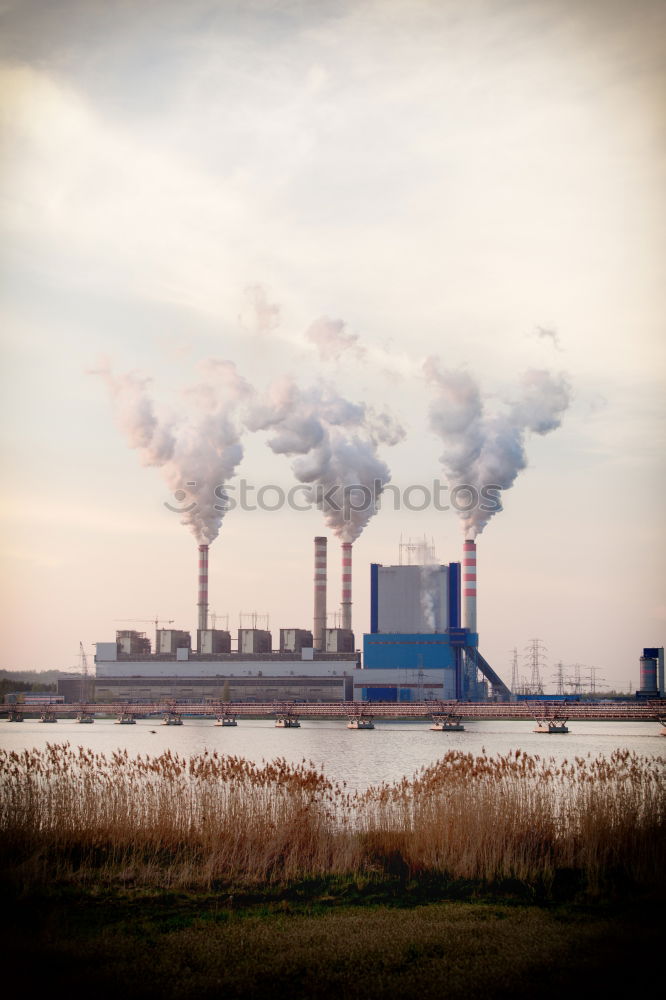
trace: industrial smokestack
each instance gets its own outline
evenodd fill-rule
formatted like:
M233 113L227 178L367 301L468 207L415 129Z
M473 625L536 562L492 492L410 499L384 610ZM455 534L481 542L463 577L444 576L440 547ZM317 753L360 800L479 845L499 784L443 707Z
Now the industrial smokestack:
M474 540L465 540L464 545L463 572L463 591L464 627L473 633L477 633L476 597L477 593L476 582L476 546Z
M342 542L342 601L341 605L342 615L342 628L351 631L352 627L352 542Z
M314 554L315 559L314 568L314 605L313 644L316 650L325 651L325 631L327 619L327 537L317 536L314 540L315 547Z
M208 626L208 544L199 544L199 575L198 604L198 630L206 630Z

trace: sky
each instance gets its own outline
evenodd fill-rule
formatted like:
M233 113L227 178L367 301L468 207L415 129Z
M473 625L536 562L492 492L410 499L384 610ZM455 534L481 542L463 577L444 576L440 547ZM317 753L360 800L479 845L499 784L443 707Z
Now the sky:
M442 563L461 559L464 525L458 513L418 502L434 482L462 482L476 454L476 479L498 473L496 447L513 468L498 511L478 535L478 624L482 654L509 684L514 647L525 676L524 651L534 637L547 647L542 675L550 691L557 664L596 669L597 686L636 688L642 648L664 644L664 396L666 7L656 0L381 0L238 0L1 0L0 7L0 112L2 127L0 234L3 360L2 668L75 669L80 641L88 652L134 620L151 635L153 618L196 629L197 537L178 512L193 499L186 481L220 485L289 488L319 473L327 483L358 468L357 456L399 489L400 510L388 500L365 521L354 543L354 628L358 639L369 627L369 564L397 564L401 543L426 538ZM219 625L266 614L275 639L280 627L312 627L313 536L329 537L329 612L340 601L340 541L320 510L227 510L210 551L210 602ZM545 422L532 412L551 405Z

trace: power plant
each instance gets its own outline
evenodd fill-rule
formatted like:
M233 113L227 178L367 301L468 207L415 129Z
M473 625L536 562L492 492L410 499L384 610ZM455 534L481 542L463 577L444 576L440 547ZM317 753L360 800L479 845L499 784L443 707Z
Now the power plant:
M114 642L97 642L96 701L101 702L171 700L188 701L348 701L352 700L400 702L455 699L508 701L511 693L480 653L476 623L476 545L469 540L464 543L463 563L384 566L374 562L370 567L371 595L371 632L363 636L362 653L357 650L352 624L352 543L342 541L340 627L327 627L327 538L319 535L314 540L314 604L312 628L280 628L279 648L275 648L270 630L239 627L234 650L230 630L209 628L208 611L209 544L198 545L198 587L196 649L189 631L156 627L154 647L143 632L118 631Z
M347 399L329 384L302 385L291 376L281 375L260 391L239 374L233 362L211 359L205 381L196 388L197 405L186 421L160 418L146 380L135 373L116 374L107 366L99 371L108 388L115 419L144 465L162 469L167 484L194 487L191 504L181 509L167 504L198 541L197 633L194 648L189 632L158 629L151 652L145 652L146 635L117 634L116 641L97 644L97 697L170 697L339 699L352 697L373 701L417 701L426 699L509 700L510 691L480 652L477 618L477 538L502 506L498 493L510 489L527 462L526 445L530 434L544 435L558 428L571 400L566 376L529 368L507 398L490 403L471 373L443 368L436 356L422 364L429 395L429 426L445 447L440 460L466 538L462 561L436 566L430 556L421 567L371 565L371 628L357 648L352 619L353 545L379 510L381 495L391 482L391 471L379 450L398 444L407 434L390 412ZM243 456L244 433L266 433L268 449L291 460L292 473L341 545L341 595L333 629L327 603L327 539L315 538L314 611L311 632L294 621L281 629L278 649L269 630L239 628L235 645L230 632L209 628L209 545L216 539L230 505L210 502L212 496L221 499ZM188 493L179 487L173 495L180 502Z

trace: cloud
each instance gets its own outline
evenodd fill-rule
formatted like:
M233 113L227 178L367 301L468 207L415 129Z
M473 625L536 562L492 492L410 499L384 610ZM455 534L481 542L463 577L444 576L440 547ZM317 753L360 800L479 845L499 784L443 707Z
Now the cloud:
M276 303L269 302L266 289L260 284L255 284L247 287L244 293L244 304L239 319L243 327L254 333L261 334L270 333L280 325L280 306Z
M316 346L321 361L339 361L344 354L348 354L358 361L364 359L366 354L365 348L359 344L359 335L348 332L345 323L341 319L333 320L322 317L312 323L306 332L306 339Z
M554 348L559 351L563 350L557 331L551 328L537 326L533 332L532 336L544 340L549 340Z
M231 177L211 177L184 156L165 151L135 133L102 118L94 106L72 87L36 69L17 65L0 68L0 122L7 137L8 161L5 172L5 204L1 220L7 245L30 248L34 266L58 280L62 278L110 294L132 295L169 304L183 305L209 315L230 314L239 287L245 284L254 242L261 239L262 223Z

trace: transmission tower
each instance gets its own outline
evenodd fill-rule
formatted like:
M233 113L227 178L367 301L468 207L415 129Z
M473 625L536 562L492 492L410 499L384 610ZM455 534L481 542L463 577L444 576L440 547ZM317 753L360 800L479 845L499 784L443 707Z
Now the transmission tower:
M566 678L566 682L567 684L575 695L580 695L582 686L581 677L581 665L577 663L572 666L573 674L569 674Z
M559 661L556 668L556 674L551 678L555 684L555 693L559 695L565 695L565 687L564 666L561 660Z
M525 659L530 669L529 693L538 695L543 694L543 684L541 678L541 667L545 665L546 651L545 645L541 639L533 638L525 649Z
M599 683L605 681L605 677L596 677L601 668L597 667L588 667L589 677L589 688L590 694L595 695L598 686L606 686Z

